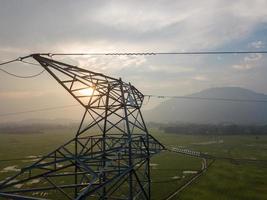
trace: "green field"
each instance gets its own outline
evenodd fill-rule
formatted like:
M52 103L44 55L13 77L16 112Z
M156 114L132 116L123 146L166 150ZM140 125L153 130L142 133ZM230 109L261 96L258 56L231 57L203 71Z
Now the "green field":
M171 199L215 199L230 200L228 199L238 200L267 199L267 166L266 162L236 162L233 160L224 160L218 159L211 166L197 181ZM151 133L161 142L169 146L182 146L194 150L204 152L215 156L236 158L240 159L267 160L267 136L195 136L168 134L160 132L157 130L151 130ZM186 182L192 177L194 172L201 169L201 160L199 159L168 152L164 152L152 158L151 162L152 172L152 197L156 200L164 199L177 189L182 184ZM71 131L67 132L49 131L42 134L0 134L0 160L33 156L43 155L49 152L73 137ZM32 162L25 161L18 161L0 162L0 181L15 173L18 168L25 166Z

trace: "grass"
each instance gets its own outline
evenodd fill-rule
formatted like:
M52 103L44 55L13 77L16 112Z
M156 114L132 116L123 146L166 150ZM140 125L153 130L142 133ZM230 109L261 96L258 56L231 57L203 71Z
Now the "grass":
M239 200L267 199L267 166L260 164L235 163L225 160L216 160L209 170L194 183L172 199L197 199L201 200L214 199L228 200L230 199ZM163 133L157 130L151 130L152 134L162 143L169 146L181 146L198 151L206 152L215 156L249 159L267 160L267 136L222 136L218 137L212 136L201 136L179 135ZM201 169L201 160L169 152L164 152L151 159L152 167L151 173L152 177L152 199L158 200L166 198L169 194L173 192L182 184L194 175L182 173L185 171L195 171ZM29 134L25 135L13 134L0 134L0 160L17 158L35 155L43 155L53 150L73 137L72 131L66 132L51 131L43 134ZM18 168L28 165L31 162L19 161L11 161L9 162L0 162L0 171L9 166L17 165ZM17 172L0 172L0 180L1 180ZM224 141L219 143L214 143L204 144L208 141Z

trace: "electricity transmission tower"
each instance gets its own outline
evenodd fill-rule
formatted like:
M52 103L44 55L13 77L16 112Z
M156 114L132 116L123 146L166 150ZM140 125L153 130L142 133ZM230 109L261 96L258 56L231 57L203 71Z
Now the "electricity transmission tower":
M32 54L32 58L36 60L72 97L74 97L85 110L79 127L74 138L29 166L23 168L15 175L0 182L0 198L33 200L42 199L128 199L151 199L150 176L150 157L164 149L164 146L157 141L154 137L149 134L140 109L145 96L132 85L121 80L80 68L54 60L39 54Z

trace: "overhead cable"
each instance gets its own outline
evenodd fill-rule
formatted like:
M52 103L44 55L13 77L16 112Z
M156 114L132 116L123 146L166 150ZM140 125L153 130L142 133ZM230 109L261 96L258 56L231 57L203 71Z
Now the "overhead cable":
M20 58L17 58L15 59L3 62L0 63L0 65L4 65L9 64L15 62L20 61Z
M94 52L90 53L42 53L39 55L43 55L51 57L54 56L99 56L143 56L162 55L200 55L219 54L267 54L267 50L262 50L260 51L193 51L169 52L118 52L104 53L106 52L92 53Z
M267 100L251 99L243 99L225 98L207 98L201 97L183 96L167 96L149 95L144 95L145 97L152 98L158 98L162 99L166 98L167 99L171 98L175 99L194 100L203 100L216 101L235 102L254 103L267 103ZM4 116L17 115L29 113L32 113L45 111L62 109L80 106L77 104L73 104L69 105L66 105L53 107L49 107L32 110L28 110L17 112L4 113L0 114L0 117ZM144 105L146 105L150 102L148 102Z
M176 99L197 100L203 100L220 101L238 102L248 102L263 103L267 103L267 98L266 100L262 99L247 99L231 98L227 98L207 97L189 96L173 96L155 95L143 95L150 99L151 97L156 98L162 99L167 98Z
M23 79L29 78L33 78L39 76L43 73L46 71L44 70L43 70L39 72L36 74L27 76L23 76L19 75L9 72L8 71L1 68L0 67L0 71L1 71L11 76L18 78L25 78Z
M0 117L5 116L17 115L21 114L32 113L45 111L54 110L63 109L72 107L76 107L80 105L77 104L74 104L70 105L66 105L62 106L50 107L43 108L31 110L28 110L17 112L4 113L0 114Z

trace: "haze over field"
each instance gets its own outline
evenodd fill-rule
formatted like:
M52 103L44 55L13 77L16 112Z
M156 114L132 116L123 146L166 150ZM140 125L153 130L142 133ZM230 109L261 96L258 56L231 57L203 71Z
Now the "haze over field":
M143 114L146 122L167 123L184 123L217 124L236 124L259 125L267 125L267 102L240 102L219 100L195 99L190 99L190 97L205 98L213 98L250 100L267 101L267 94L259 93L244 88L234 87L219 87L217 88L210 88L199 92L184 96L185 97L189 97L189 99L185 98L164 99L161 103L152 108L143 110ZM73 124L77 127L83 111L78 106L70 109L63 109L64 115L57 115L62 117L58 118L47 119L43 113L48 114L56 111L39 112L39 118L28 118L16 121L15 124L20 125L42 124L52 125L66 125ZM9 125L13 126L14 125L13 121L8 122L2 121L1 126ZM148 98L146 98L144 103L149 103ZM74 109L76 115L72 115Z

